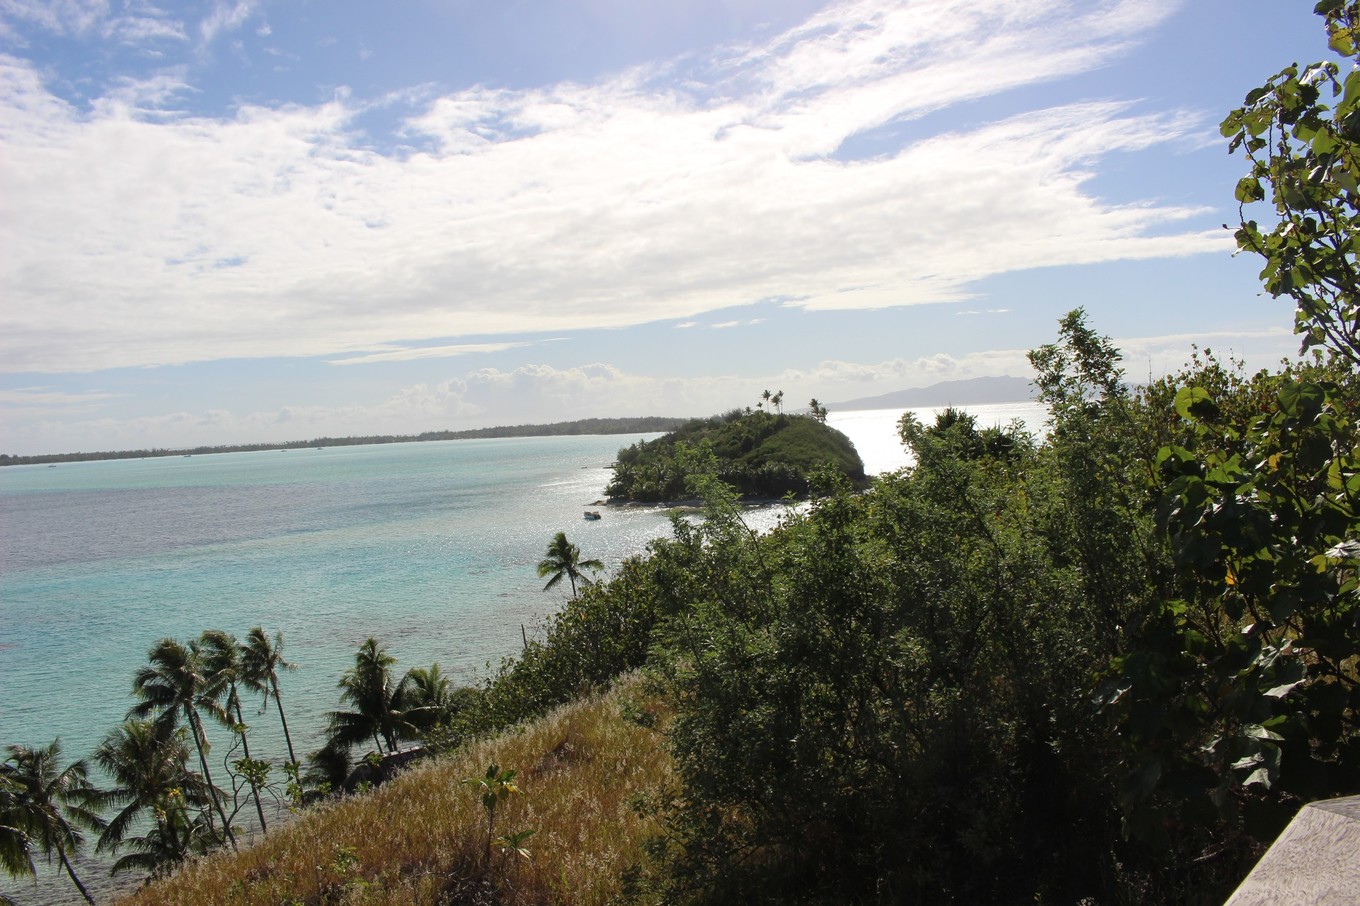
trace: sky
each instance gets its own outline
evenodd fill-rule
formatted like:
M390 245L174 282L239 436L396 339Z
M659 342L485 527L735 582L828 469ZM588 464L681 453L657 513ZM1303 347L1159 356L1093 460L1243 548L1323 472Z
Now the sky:
M656 4L624 0L201 0L0 0L0 452L24 454L281 441L639 415L705 415L758 402L763 389L828 403L983 375L1030 375L1025 351L1055 339L1058 318L1077 306L1122 349L1130 378L1174 372L1197 344L1265 368L1296 351L1290 303L1261 294L1256 260L1233 256L1234 185L1247 166L1229 153L1217 125L1244 95L1287 64L1330 57L1312 0L702 0Z

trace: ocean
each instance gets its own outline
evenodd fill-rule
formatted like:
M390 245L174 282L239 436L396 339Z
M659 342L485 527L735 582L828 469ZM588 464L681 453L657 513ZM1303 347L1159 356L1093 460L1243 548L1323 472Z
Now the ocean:
M337 682L366 638L374 635L397 659L397 672L437 662L457 683L474 683L502 658L513 654L565 600L566 590L543 591L535 567L557 530L609 569L671 530L667 511L648 507L598 508L615 454L637 436L589 436L446 441L6 467L0 470L0 744L44 745L60 736L67 760L87 756L132 706L131 679L158 638L192 639L208 628L244 635L253 625L284 634L284 654L300 668L282 678L282 695L299 754L319 746L327 712L338 706ZM828 422L851 436L872 474L908 465L894 429L901 409L832 414ZM281 762L286 752L275 714L247 700L253 754ZM53 902L74 892L65 881L35 886L0 880L0 890L21 903ZM969 407L984 425L1020 418L1039 429L1043 409L1024 404ZM781 513L777 505L747 515L759 527L773 526ZM216 731L215 763L221 764L227 733ZM99 865L86 865L91 880L107 891ZM602 509L602 520L584 521L585 509ZM913 410L926 422L934 410Z

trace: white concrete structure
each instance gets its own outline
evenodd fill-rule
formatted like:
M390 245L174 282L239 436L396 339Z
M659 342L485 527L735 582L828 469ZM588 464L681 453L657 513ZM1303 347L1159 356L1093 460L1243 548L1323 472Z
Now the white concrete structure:
M1360 903L1360 795L1311 803L1301 810L1224 906L1352 906Z

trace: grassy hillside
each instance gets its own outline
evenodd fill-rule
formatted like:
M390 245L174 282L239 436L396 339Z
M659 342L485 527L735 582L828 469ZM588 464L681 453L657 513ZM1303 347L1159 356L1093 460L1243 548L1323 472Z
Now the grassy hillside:
M117 902L125 906L363 903L414 906L450 903L603 904L617 900L626 868L640 860L639 842L651 827L629 804L636 796L670 781L670 765L657 730L644 728L624 714L651 713L636 677L622 679L608 694L586 698L554 711L521 730L465 748L453 756L423 763L376 790L305 810L296 820L239 854L222 852L190 864L173 877ZM528 856L495 845L487 858L487 816L476 784L461 783L466 778L481 778L491 763L515 771L518 791L496 809L493 837L535 830L523 844Z
M716 461L716 475L746 497L806 496L810 478L818 471L828 467L857 484L865 481L863 463L849 438L813 417L734 410L724 415L692 420L660 438L621 449L606 493L610 499L655 502L677 500L693 495L688 480L696 468L696 457L711 454Z

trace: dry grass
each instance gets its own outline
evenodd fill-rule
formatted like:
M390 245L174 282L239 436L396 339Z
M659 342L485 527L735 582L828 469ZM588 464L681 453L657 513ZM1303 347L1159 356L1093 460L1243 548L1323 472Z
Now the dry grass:
M409 906L462 903L605 904L618 899L623 871L640 860L640 845L652 824L629 807L631 797L670 782L671 767L659 734L623 718L625 706L644 704L637 679L624 679L608 695L568 705L516 733L481 743L447 758L418 766L378 790L311 809L240 854L222 853L191 863L176 875L117 902L124 906L247 904L387 904ZM462 778L481 777L490 763L517 770L521 795L512 797L497 814L496 834L530 828L538 832L527 841L530 859L497 850L486 862L486 816L474 786L460 785Z

